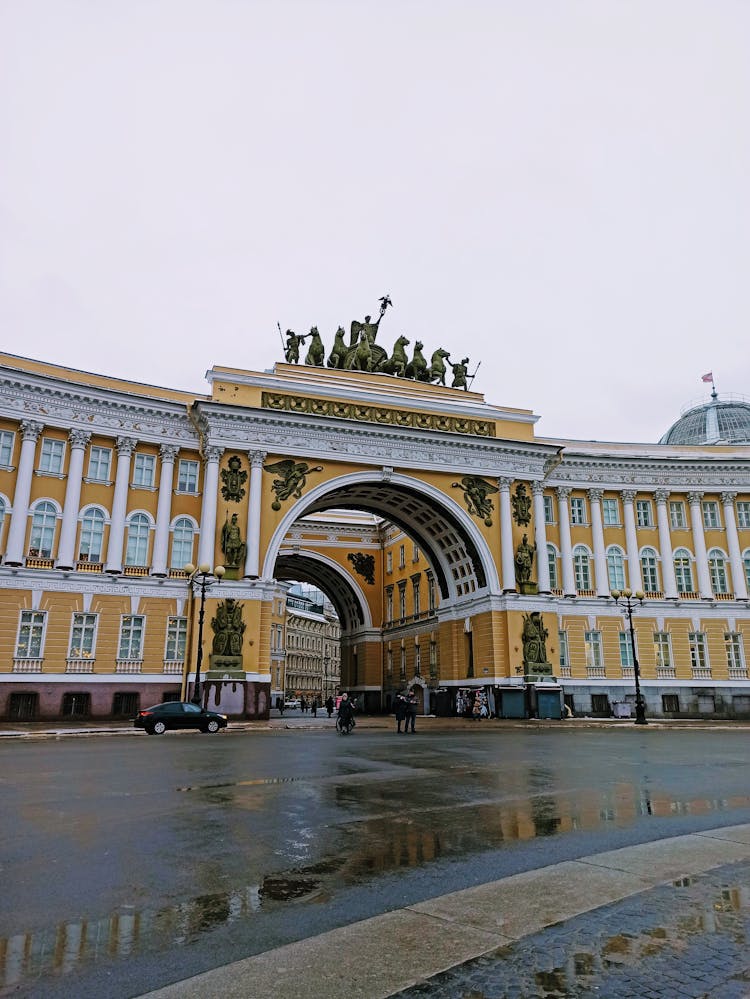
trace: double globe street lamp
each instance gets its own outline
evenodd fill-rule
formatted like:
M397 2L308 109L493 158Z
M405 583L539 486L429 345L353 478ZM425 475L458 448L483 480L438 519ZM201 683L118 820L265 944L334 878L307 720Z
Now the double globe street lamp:
M645 593L639 590L634 593L629 589L620 590L611 590L611 595L618 607L620 599L624 600L623 612L628 618L634 674L636 697L636 713L635 724L643 725L647 724L645 713L645 704L640 685L640 670L637 656L633 617L634 600L637 600L641 606L644 600Z
M201 672L203 649L203 630L206 590L216 582L220 583L226 571L224 566L218 565L212 570L209 564L202 564L197 567L189 563L183 567L188 576L188 582L192 592L195 593L195 585L198 584L200 595L200 603L198 625L198 638L195 681L191 701L198 706L201 702Z

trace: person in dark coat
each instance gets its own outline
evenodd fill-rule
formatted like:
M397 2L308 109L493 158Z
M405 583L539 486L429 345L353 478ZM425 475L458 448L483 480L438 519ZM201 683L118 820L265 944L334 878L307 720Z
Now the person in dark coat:
M408 693L406 699L406 711L404 732L407 733L411 730L413 735L415 732L415 722L417 714L418 704L417 697L413 688Z
M325 706L328 714L328 717L331 718L334 710L335 704L333 697L329 695L325 702Z
M402 733L402 723L405 721L407 712L406 707L406 699L403 693L399 691L396 696L394 709L397 726L397 733Z

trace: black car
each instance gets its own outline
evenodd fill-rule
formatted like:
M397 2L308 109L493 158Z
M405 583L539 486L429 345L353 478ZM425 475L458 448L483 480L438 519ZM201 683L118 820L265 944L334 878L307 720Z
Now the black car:
M141 710L134 720L134 727L144 729L149 735L162 734L169 729L181 729L196 728L203 732L214 733L227 726L227 717L219 713L203 709L198 705L188 702L166 702Z

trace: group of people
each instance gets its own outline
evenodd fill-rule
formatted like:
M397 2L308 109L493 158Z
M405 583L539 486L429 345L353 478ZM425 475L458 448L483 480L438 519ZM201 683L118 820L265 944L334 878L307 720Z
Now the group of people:
M396 695L395 706L395 714L397 725L397 733L402 733L402 723L404 733L415 733L415 722L418 710L418 699L415 691L412 687L407 693L400 692Z

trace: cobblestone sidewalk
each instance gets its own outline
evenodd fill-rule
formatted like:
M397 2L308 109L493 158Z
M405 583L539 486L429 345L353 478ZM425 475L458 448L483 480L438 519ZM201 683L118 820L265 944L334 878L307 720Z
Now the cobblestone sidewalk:
M398 993L399 999L426 997L433 999L574 999L678 999L748 999L750 995L750 863L739 863L719 868L694 878L687 878L600 908L557 925Z

